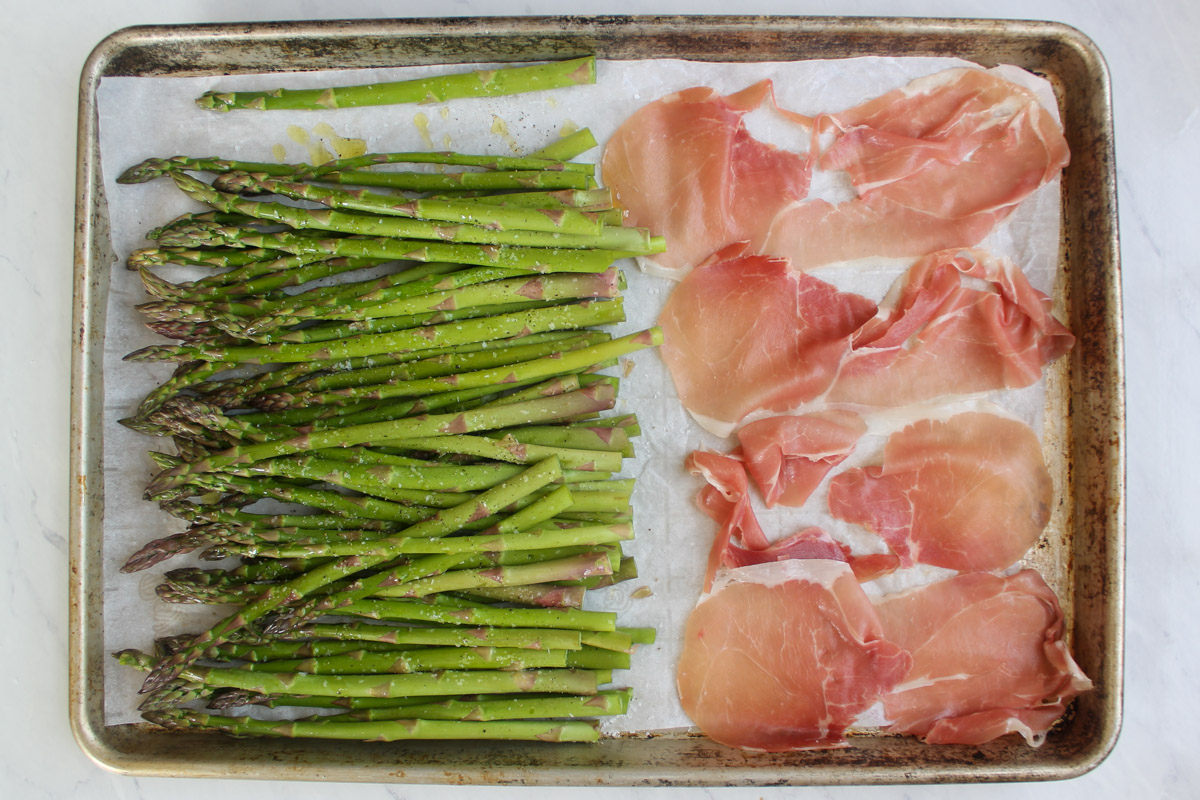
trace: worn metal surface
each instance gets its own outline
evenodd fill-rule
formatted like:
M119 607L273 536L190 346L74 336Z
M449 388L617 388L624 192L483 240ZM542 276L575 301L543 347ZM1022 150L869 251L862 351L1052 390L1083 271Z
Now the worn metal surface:
M80 90L76 222L71 484L70 707L72 726L85 753L107 768L129 774L386 782L596 785L758 785L1040 780L1074 777L1096 766L1114 746L1121 722L1124 559L1124 402L1119 261L1111 100L1106 66L1094 45L1075 29L1053 23L979 20L718 17L577 17L370 21L130 28L101 42L84 66ZM1047 77L1056 88L1073 159L1064 176L1063 280L1055 303L1078 337L1077 347L1049 379L1047 445L1065 501L1053 520L1048 541L1031 559L1059 591L1069 615L1074 653L1097 689L1081 697L1039 750L1009 738L982 746L928 746L908 737L859 736L848 750L759 755L726 748L701 737L648 734L587 745L479 743L363 743L233 739L220 736L164 733L142 725L103 725L102 525L104 501L101 465L103 377L100 371L109 270L113 262L100 174L95 97L102 76L192 75L559 58L589 53L609 59L672 57L717 61L791 60L882 55L958 56L986 65L1011 63Z

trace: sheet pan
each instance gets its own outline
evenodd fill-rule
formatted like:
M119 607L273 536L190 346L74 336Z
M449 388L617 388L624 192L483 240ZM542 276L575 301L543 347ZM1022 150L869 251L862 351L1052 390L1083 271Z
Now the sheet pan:
M85 65L81 81L77 186L72 436L70 704L72 724L84 752L107 768L129 774L497 784L623 785L762 785L1031 780L1069 778L1095 767L1115 744L1121 716L1123 581L1123 399L1119 260L1110 96L1106 68L1096 47L1077 30L1047 22L849 18L656 17L577 17L373 21L130 28L102 41ZM1054 300L1080 341L1069 359L1048 379L1046 444L1048 459L1067 490L1038 563L1063 598L1077 660L1096 683L1038 750L1007 739L980 747L930 747L904 737L859 736L849 750L788 754L750 754L717 745L701 737L650 731L593 745L552 746L487 743L359 743L235 740L209 735L163 733L147 725L103 725L101 560L104 489L100 470L104 376L100 368L109 273L114 264L100 174L95 100L98 83L105 76L194 75L562 58L587 53L610 59L669 57L716 61L767 61L883 55L958 56L987 66L1009 62L1044 76L1055 86L1073 159L1063 179L1062 285Z

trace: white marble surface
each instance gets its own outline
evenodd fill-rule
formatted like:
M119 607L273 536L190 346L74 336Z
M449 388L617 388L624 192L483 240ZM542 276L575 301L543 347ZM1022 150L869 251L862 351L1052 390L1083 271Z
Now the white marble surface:
M92 0L88 2L6 3L0 43L6 102L0 115L0 261L8 307L0 319L0 408L9 424L3 441L0 559L0 627L4 632L0 674L7 713L0 731L0 798L186 798L210 796L305 799L352 791L357 798L674 797L760 798L805 797L1138 798L1200 796L1200 762L1193 753L1200 738L1200 695L1191 666L1200 656L1194 621L1200 614L1200 540L1195 535L1193 498L1200 494L1200 424L1194 410L1200 406L1200 327L1195 320L1200 302L1200 235L1193 197L1200 178L1200 56L1200 5L1193 0L1091 1L1025 0L850 0L839 2L746 0L735 7L712 0L634 2L562 0L338 3L200 0L168 6L148 0ZM132 24L445 14L728 13L848 14L1049 19L1071 23L1093 38L1107 57L1114 87L1124 275L1128 413L1128 583L1125 723L1116 751L1096 771L1067 783L961 787L890 787L837 789L572 790L260 783L127 778L110 774L90 763L71 739L66 710L68 401L76 101L79 72L90 49L108 33Z

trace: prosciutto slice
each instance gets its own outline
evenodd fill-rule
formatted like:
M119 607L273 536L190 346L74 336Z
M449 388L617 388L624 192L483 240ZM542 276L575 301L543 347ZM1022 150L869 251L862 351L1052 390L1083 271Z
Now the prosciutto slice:
M737 433L746 467L762 494L767 508L777 505L802 506L832 468L846 459L867 428L861 417L852 412L832 410L796 416L771 417L746 424Z
M601 174L633 225L648 227L667 238L668 250L652 259L667 274L678 278L730 243L760 238L763 214L804 198L808 193L811 170L807 157L778 149L752 138L741 121L744 114L771 99L771 83L765 80L726 98L706 87L687 89L644 106L621 125L605 147ZM792 115L800 125L808 119Z
M838 138L820 157L821 168L845 170L859 196L840 205L817 199L787 206L774 216L764 238L752 242L756 251L787 257L800 269L872 256L912 258L939 250L977 244L1035 190L1059 175L1070 156L1060 125L1039 103L1032 93L989 70L960 67L927 76L863 104L829 116Z
M906 272L883 305L891 309L870 321L853 338L853 348L826 398L828 402L887 407L917 403L941 396L1029 386L1040 378L1044 366L1070 351L1075 337L1051 315L1051 299L1031 286L1022 271L1012 262L978 249L940 251L921 259Z
M697 505L719 525L718 531L710 550L705 574L704 591L710 591L720 566L737 565L729 556L734 541L744 542L753 550L763 550L769 546L769 542L761 528L751 505L748 482L744 466L737 458L708 451L695 451L686 458L685 467L692 474L702 476L707 484L697 493Z
M905 568L919 562L961 571L1003 570L1017 561L1036 541L1049 519L1053 485L1043 460L1040 444L1032 429L1020 422L985 413L964 413L945 420L921 420L888 437L881 465L848 470L831 479L828 504L833 516L863 526L880 536Z
M914 734L931 743L979 744L1015 731L1037 746L1071 699L1093 686L1073 660L1063 638L1063 616L1056 597L1036 571L1025 570L1008 577L980 573L964 574L881 600L875 606L887 638L913 655L912 667L902 681L884 694L883 704L893 732Z
M723 564L729 567L739 567L791 559L827 559L850 563L850 557L848 548L834 540L829 534L819 527L811 526L758 550L740 547L733 543L727 547Z
M677 687L684 711L711 738L726 745L762 751L785 751L846 746L843 733L853 720L902 678L912 661L906 652L884 638L876 613L848 566L840 561L811 559L769 563L725 571L708 595L703 596L686 624L684 646L677 670Z
M834 286L792 268L785 260L741 255L737 246L718 253L713 262L695 270L673 290L659 319L665 338L660 350L683 404L704 429L725 436L748 414L761 409L778 412L789 410L825 392L849 349L851 335L876 314L876 304L862 296L838 291Z
M899 562L892 553L856 555L819 527L811 526L773 543L769 542L754 512L749 496L747 475L740 453L725 455L708 451L695 451L686 459L685 466L693 474L704 478L707 484L697 493L697 505L720 526L709 551L703 591L710 591L720 570L791 559L829 559L848 563L860 581L866 581L895 570Z
M709 88L688 89L649 104L630 117L612 137L603 157L602 174L633 222L667 237L668 251L654 259L663 272L680 278L726 244L746 240L752 252L788 258L798 270L866 257L914 258L936 250L976 245L1028 195L1058 175L1070 157L1060 126L1031 93L993 71L960 67L927 76L856 107L814 119L781 112L810 134L814 144L807 155L790 154L753 139L745 129L743 115L772 97L769 81L723 98ZM844 171L857 194L841 204L807 197L814 161L823 169ZM822 154L817 151L823 133L834 139Z

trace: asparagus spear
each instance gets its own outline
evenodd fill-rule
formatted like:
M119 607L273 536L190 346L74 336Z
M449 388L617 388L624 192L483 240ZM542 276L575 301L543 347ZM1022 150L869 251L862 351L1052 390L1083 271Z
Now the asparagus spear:
M478 670L482 669L515 670L561 668L567 667L567 652L560 650L537 650L479 645L471 647L428 647L412 650L385 652L358 652L314 658L283 659L244 664L241 668L251 672L274 673L299 673L314 675L401 674L444 670ZM590 659L595 663L600 664L604 659Z
M529 191L488 194L471 194L470 199L472 203L544 209L570 209L591 213L606 224L619 225L624 216L623 212L614 206L612 190L605 188L596 189L569 189L542 191ZM426 199L462 199L457 196L444 196L434 195Z
M460 435L456 436L422 437L388 442L390 446L406 450L461 454L516 464L530 463L552 455L557 456L565 469L594 470L614 472L621 470L623 456L620 452L543 446L535 444L524 444L507 435L499 439L477 436Z
M435 255L430 259L485 264L494 263L494 259L470 261L468 244L498 245L564 251L552 257L562 262L572 249L601 248L612 259L617 251L641 254L662 251L665 241L637 228L607 228L596 234L574 234L514 229L495 229L487 225L470 225L330 210L310 210L280 203L248 200L216 188L182 173L173 172L169 175L181 191L196 200L217 209L281 223L297 229L363 236L392 237L402 240L384 250L381 243L368 250L355 250L354 239L342 238L323 241L311 235L243 234L237 238L247 246L270 248L297 253L321 249L334 255L357 255L425 260L413 254L423 245L434 249L426 240L461 243L458 250L446 250L450 245L442 244L439 253L460 253L464 255ZM498 213L503 209L497 206L480 206Z
M186 680L210 686L243 689L264 694L283 693L323 695L338 697L383 697L510 692L593 694L612 677L605 670L583 670L552 668L513 671L495 670L448 670L424 673L315 675L303 673L279 673L257 672L233 668L188 666L181 671Z
M610 334L592 331L568 332L568 337L544 342L529 341L525 336L508 346L465 352L454 351L414 361L330 373L301 379L295 383L295 388L304 391L320 391L344 388L353 386L385 383L395 380L408 380L454 374L461 371L505 365L575 349L609 340Z
M591 553L547 562L507 567L491 567L480 569L459 569L432 576L382 588L374 595L389 598L415 598L437 593L459 591L476 587L488 587L502 585L522 585L552 581L578 579L596 575L606 575L612 572L607 553Z
M356 655L368 653L398 653L422 648L418 645L395 645L372 642L311 640L301 641L260 641L232 642L206 649L203 658L215 661L238 661L255 663L288 659L323 658L331 656ZM168 637L156 640L156 651L164 654L173 652L186 645L186 637Z
M263 110L295 109L302 110L318 110L403 103L433 103L459 98L498 96L595 83L596 69L594 55L565 61L542 63L519 67L508 67L401 81L319 89L278 89L267 92L207 92L197 99L197 106L210 110L227 111L236 108Z
M151 710L142 715L150 722L171 730L214 730L240 736L261 735L295 738L327 738L372 741L391 741L413 739L491 739L569 742L591 742L599 739L599 733L594 724L582 721L555 721L511 720L492 722L479 722L471 720L405 719L371 722L345 722L335 723L325 720L282 722L263 721L250 717L233 717L213 715L186 709Z
M196 360L262 364L299 362L315 359L332 359L402 352L432 351L436 348L523 336L532 333L580 328L624 320L622 298L607 301L591 301L482 318L459 323L432 326L323 342L250 346L212 347L201 345L174 346L150 346L125 356L126 361Z
M486 721L503 719L564 718L616 715L626 713L632 694L631 689L602 690L593 696L545 697L532 696L496 698L484 697L467 700L446 700L441 702L410 705L396 708L363 709L327 717L328 722L375 721L394 719L457 719Z
M457 608L436 606L417 600L365 599L339 609L340 614L390 621L416 621L451 625L505 627L568 629L592 632L616 632L615 614L608 612L588 611L573 609L543 608L536 609L500 608L483 605L469 605Z
M532 584L520 586L476 587L465 591L455 592L456 596L475 602L490 603L507 603L524 606L554 608L582 608L586 586L561 586L550 584Z
M282 635L283 640L309 637L359 643L374 642L394 645L413 644L432 646L458 646L462 647L485 646L557 650L576 650L581 647L579 631L538 628L450 627L436 627L432 628L384 625L369 623L353 623L333 624L325 623L305 625L291 630Z
M589 128L582 128L558 139L550 144L535 151L532 155L543 158L562 160L569 160L599 145Z
M445 192L523 190L587 190L595 187L595 182L588 176L579 172L518 170L479 172L448 172L442 173L373 171L367 170L349 170L342 172L322 173L318 179L322 182L416 192ZM219 176L213 185L220 189L221 181Z
M510 533L430 538L424 537L406 538L397 536L359 541L344 540L333 544L305 547L287 546L254 548L255 555L273 558L308 558L316 556L344 556L355 555L371 557L384 552L394 554L464 554L547 549L585 545L590 546L629 540L633 535L630 527L624 523L606 526L586 526L563 529L545 528ZM583 567L590 569L597 559L584 559L578 563L565 565L565 572L572 573ZM508 583L505 572L499 571L491 576L483 576L495 584ZM529 582L568 579L564 577L544 577ZM399 589L380 596L404 596ZM479 586L490 585L479 581Z
M276 410L296 405L325 404L367 399L379 399L432 394L453 389L464 389L551 376L589 367L594 364L619 357L662 342L662 331L656 327L607 342L517 364L441 377L400 381L374 386L356 387L320 393L277 393L263 396L258 407Z
M472 200L406 199L364 191L351 192L294 181L286 181L255 173L238 173L236 181L229 175L223 185L227 191L265 192L295 199L313 201L332 208L448 223L483 226L498 230L518 230L573 234L590 237L600 236L605 227L591 213L569 209L545 209L476 202Z
M147 182L173 171L187 170L218 173L245 172L285 177L297 180L315 180L325 173L366 168L382 164L417 163L479 167L490 170L565 171L594 174L594 166L586 163L572 163L566 158L557 158L547 155L522 157L462 154L444 151L428 152L375 153L329 161L319 165L252 162L212 157L192 157L180 155L168 158L150 158L124 171L116 183L131 184ZM149 233L147 238L156 238L164 231L196 219L199 215L186 215ZM247 218L227 214L220 217L209 217L206 221L241 223ZM565 144L557 143L559 149L574 149Z
M218 269L228 267L244 267L287 258L293 265L306 257L309 261L318 259L321 255L301 256L290 256L277 250L261 248L225 249L212 249L208 250L185 247L162 246L134 250L126 260L127 268L133 270L170 264L185 266L198 266Z

